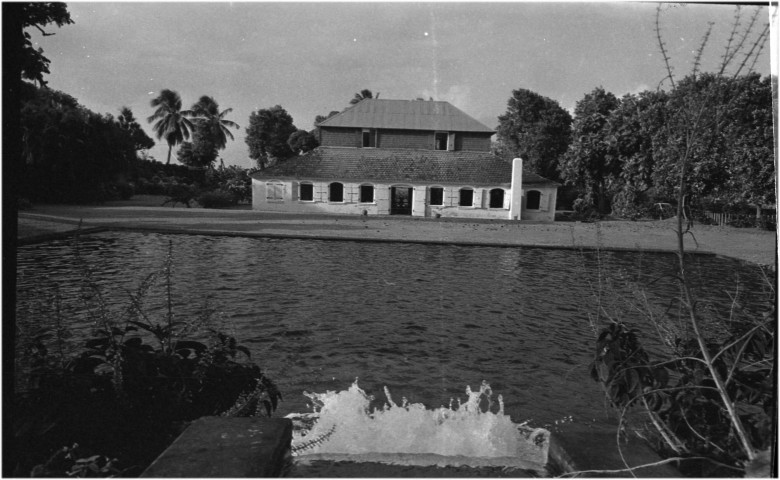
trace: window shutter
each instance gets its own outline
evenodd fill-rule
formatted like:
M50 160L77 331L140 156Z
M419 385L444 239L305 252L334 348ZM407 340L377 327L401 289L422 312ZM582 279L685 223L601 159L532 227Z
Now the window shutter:
M449 133L448 136L448 141L447 150L451 151L455 150L455 133Z
M385 186L377 186L374 190L375 198L376 202L387 202L389 199L389 189Z
M344 201L350 203L357 203L358 199L357 197L358 193L356 190L356 184L345 184L344 188L345 190L345 196Z
M299 200L299 183L294 181L290 183L291 187L291 201L294 201Z
M327 194L325 193L323 187L323 183L320 182L314 183L314 198L313 196L314 201L319 202L325 201L324 200L323 196Z
M549 198L549 194L545 191L541 191L540 193L539 208L540 211L547 211L548 209Z
M425 208L426 200L426 187L414 187L413 192L413 212L417 212L419 211L424 212Z
M473 192L474 197L473 200L473 206L476 208L483 208L483 194L484 190L482 189L474 189Z
M503 208L505 209L509 209L511 205L511 190L504 190L504 197Z
M458 206L459 202L459 191L452 187L446 187L444 192L445 198L445 205L450 206Z

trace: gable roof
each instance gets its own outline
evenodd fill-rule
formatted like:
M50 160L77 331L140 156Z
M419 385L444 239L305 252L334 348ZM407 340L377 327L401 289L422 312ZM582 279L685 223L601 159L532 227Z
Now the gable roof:
M480 186L510 186L512 165L487 152L414 150L408 149L363 149L344 147L320 147L310 152L287 160L266 169L253 173L252 177L258 180L275 179L395 182L423 182L431 184L450 184ZM532 173L523 172L523 185L530 184L558 186L558 184Z
M321 122L317 126L322 127L375 128L462 132L476 132L492 134L496 132L447 102L442 101L399 100L375 99L365 99L342 112Z

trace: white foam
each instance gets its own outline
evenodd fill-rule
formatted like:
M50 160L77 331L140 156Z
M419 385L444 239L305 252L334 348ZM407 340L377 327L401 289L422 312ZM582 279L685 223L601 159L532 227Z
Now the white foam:
M493 466L507 466L540 470L546 465L550 433L544 429L532 429L523 424L516 424L504 413L502 397L498 396L498 408L496 412L491 411L492 393L489 385L483 382L478 393L466 388L467 400L456 407L443 407L430 410L420 403L408 404L405 398L400 405L395 403L386 388L387 405L369 412L370 398L355 381L346 391L306 394L315 404L314 414L288 416L300 421L317 419L309 431L301 430L294 432L293 447L300 461L319 459L361 461L373 461L406 465ZM489 405L484 410L480 408L480 403Z

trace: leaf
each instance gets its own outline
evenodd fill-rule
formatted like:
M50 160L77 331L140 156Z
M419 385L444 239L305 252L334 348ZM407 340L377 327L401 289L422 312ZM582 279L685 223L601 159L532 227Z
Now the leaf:
M114 372L114 368L108 363L101 363L101 364L96 367L95 366L94 373L98 375L109 374L113 374Z
M124 343L125 346L131 348L137 348L141 346L143 342L143 340L139 337L134 337L127 339Z
M86 347L89 348L104 347L108 346L109 342L110 341L106 338L93 338L95 339L91 339L86 342Z
M185 349L190 349L195 351L199 353L206 350L207 346L202 343L194 341L187 341L181 340L183 341L177 341L174 346L174 350Z

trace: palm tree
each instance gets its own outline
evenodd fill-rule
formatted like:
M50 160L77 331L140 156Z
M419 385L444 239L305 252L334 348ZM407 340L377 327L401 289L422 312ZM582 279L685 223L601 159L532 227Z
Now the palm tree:
M375 98L370 90L364 89L359 92L355 94L354 98L350 102L350 104L353 105L358 103L364 99L379 98L379 94L378 92Z
M157 97L151 100L151 106L156 108L155 113L146 120L151 123L154 122L153 129L158 139L164 138L167 142L169 146L169 150L166 164L170 163L172 148L190 137L190 133L194 128L192 123L187 117L192 116L192 112L188 110L181 110L182 104L181 98L177 92L167 89L163 89Z
M192 108L192 112L197 118L197 124L198 128L202 128L202 132L209 136L209 138L219 150L226 148L227 137L234 141L234 137L228 128L241 128L236 123L225 119L226 115L232 112L232 107L220 112L217 102L211 97L204 95L198 101Z

